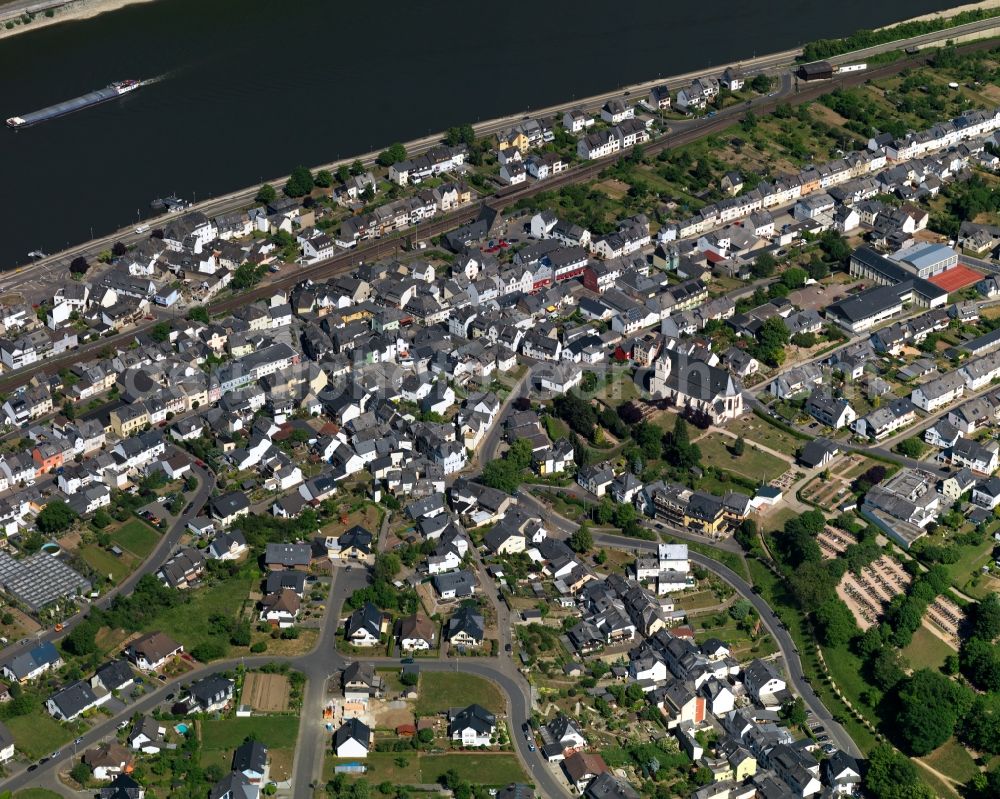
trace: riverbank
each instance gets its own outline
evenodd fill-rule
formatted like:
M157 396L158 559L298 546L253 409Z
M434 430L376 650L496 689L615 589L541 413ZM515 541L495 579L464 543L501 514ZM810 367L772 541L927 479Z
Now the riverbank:
M115 11L130 5L153 2L155 0L13 0L13 2L0 4L0 39L9 37L22 33L34 31L57 23L89 19L105 13ZM34 16L30 22L23 22L19 19L26 13ZM12 27L7 27L8 23L13 23Z
M914 17L877 28L876 30L882 30L894 28L907 23L947 19L956 16L961 13L982 10L988 10L1000 7L1000 0L984 0L981 2L966 4L937 12L930 13Z

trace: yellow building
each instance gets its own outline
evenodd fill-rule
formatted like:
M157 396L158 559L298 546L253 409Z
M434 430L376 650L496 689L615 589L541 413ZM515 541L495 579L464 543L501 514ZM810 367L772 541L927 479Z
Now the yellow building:
M111 429L121 439L129 436L145 427L150 421L148 412L142 402L134 405L125 405L111 411L109 416Z

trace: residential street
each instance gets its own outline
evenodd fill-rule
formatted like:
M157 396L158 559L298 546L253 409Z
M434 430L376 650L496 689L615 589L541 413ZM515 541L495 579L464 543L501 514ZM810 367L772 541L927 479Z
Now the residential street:
M191 469L198 479L198 487L191 501L191 510L177 518L166 533L161 538L149 557L130 575L117 586L92 603L94 607L106 609L118 594L129 594L142 576L156 572L175 550L189 521L197 516L208 501L215 486L215 475L208 470L199 467L192 460ZM16 656L29 641L34 644L50 641L54 643L66 636L75 624L90 612L90 604L82 602L79 611L63 622L63 629L57 633L53 627L40 630L33 638L13 642L0 651L0 663L6 662ZM175 454L183 451L170 444L167 449Z
M771 609L750 584L729 568L715 560L690 550L689 555L690 561L712 572L729 584L745 599L751 602L757 611L763 624L779 646L790 684L803 699L808 707L826 726L835 744L845 751L857 757L863 756L860 750L840 724L834 721L832 716L805 680L797 650L789 633L780 623ZM595 544L634 550L655 551L657 543L619 536L600 533L594 533Z

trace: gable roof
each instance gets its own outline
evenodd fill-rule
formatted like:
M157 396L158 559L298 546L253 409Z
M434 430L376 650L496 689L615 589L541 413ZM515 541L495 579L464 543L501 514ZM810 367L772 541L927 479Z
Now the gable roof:
M484 735L492 732L496 726L496 716L478 704L472 704L452 715L449 727L450 731L461 731L467 729L473 729L477 734Z
M334 735L334 748L335 750L348 741L353 740L358 742L365 746L366 749L370 747L371 732L369 727L362 722L357 718L349 718L341 727L337 729Z

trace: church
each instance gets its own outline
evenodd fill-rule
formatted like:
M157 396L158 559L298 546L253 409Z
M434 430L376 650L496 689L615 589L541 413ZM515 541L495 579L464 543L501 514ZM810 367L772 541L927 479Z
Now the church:
M650 381L650 392L654 398L666 398L681 409L692 408L706 413L714 424L721 424L739 417L744 411L742 388L739 383L727 370L711 366L703 361L693 359L672 350L666 350L656 362Z

